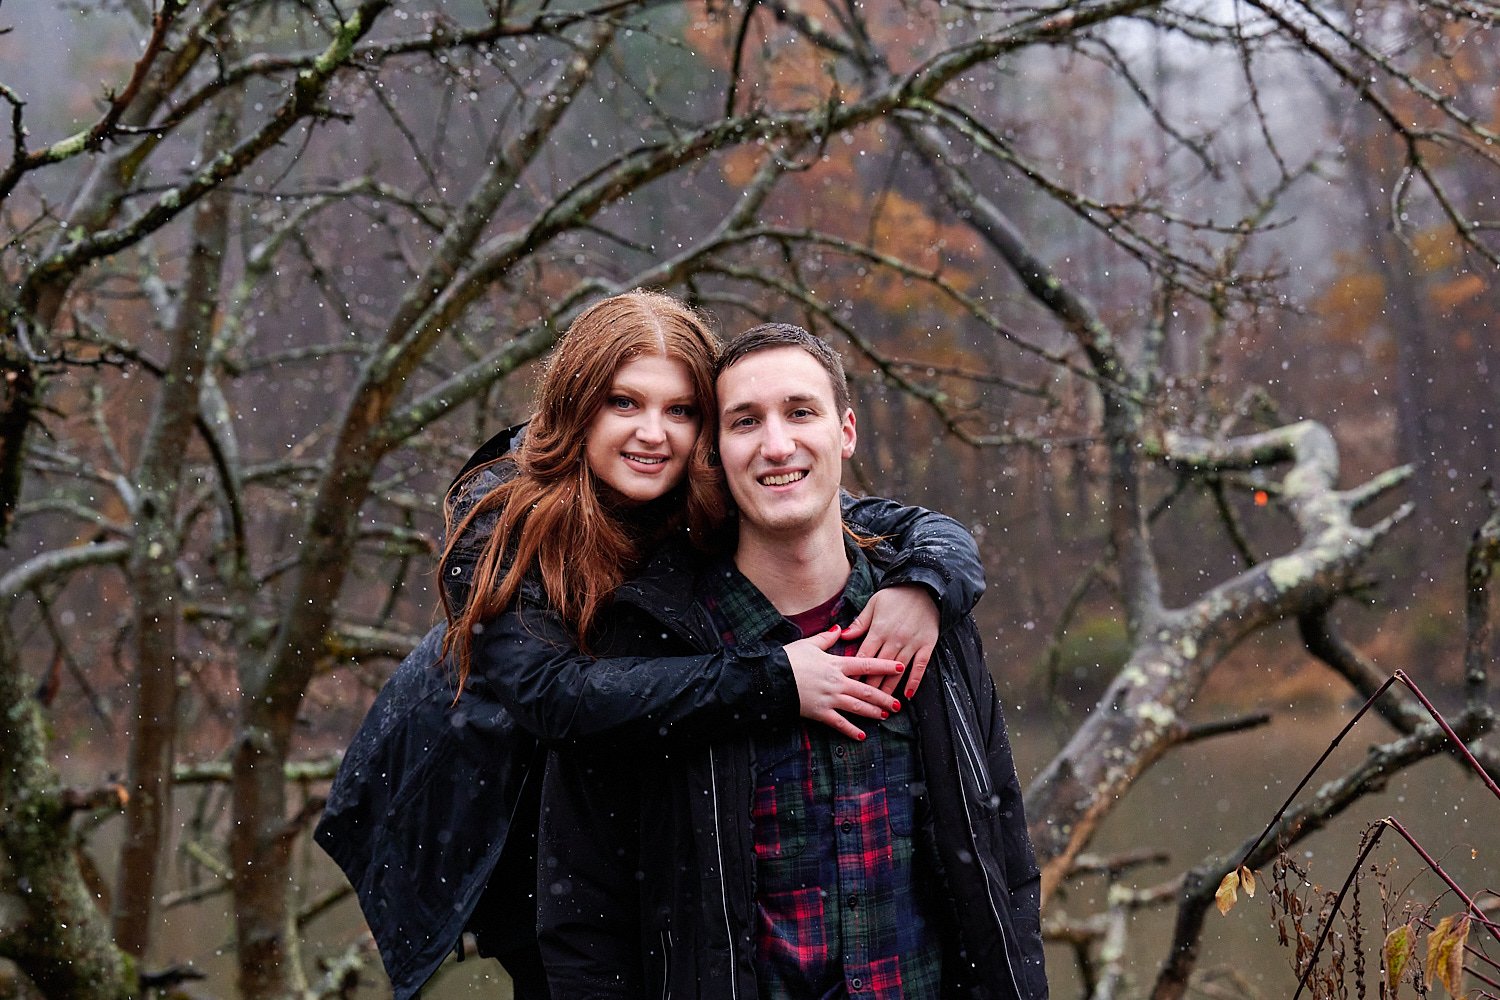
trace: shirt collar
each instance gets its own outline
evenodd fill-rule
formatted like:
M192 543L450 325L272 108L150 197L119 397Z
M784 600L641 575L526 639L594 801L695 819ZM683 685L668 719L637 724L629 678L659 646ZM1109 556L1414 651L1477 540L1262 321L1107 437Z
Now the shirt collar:
M766 641L780 644L801 638L795 628L771 603L758 588L741 573L728 556L715 561L709 572L705 591L712 613L721 620L737 645ZM871 597L876 586L873 567L863 551L845 531L843 535L845 554L852 567L834 618L841 624L852 622Z

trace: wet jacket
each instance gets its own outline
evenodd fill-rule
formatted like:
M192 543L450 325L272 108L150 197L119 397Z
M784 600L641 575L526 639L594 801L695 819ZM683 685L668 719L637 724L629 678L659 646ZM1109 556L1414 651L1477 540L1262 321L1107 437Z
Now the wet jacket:
M709 743L633 754L592 747L557 748L549 755L541 830L540 931L543 957L554 996L581 998L669 997L708 1000L754 1000L755 852L751 814L756 762L753 740L743 731ZM965 616L943 634L926 679L910 703L928 821L913 833L919 838L943 952L943 996L995 1000L1038 1000L1047 996L1039 920L1040 884L1003 715L972 618ZM707 614L695 600L694 561L669 551L618 591L604 630L601 651L650 647L673 654L718 648L719 640ZM890 552L872 552L877 569L893 565Z
M539 741L621 740L678 743L741 730L767 717L795 719L799 709L794 677L781 647L746 648L729 653L693 649L686 656L617 658L604 671L578 652L552 615L552 632L537 627L539 612L523 624L513 610L488 622L475 642L471 674L459 697L455 671L441 660L442 625L435 626L393 674L359 727L333 783L314 838L340 866L354 888L398 1000L414 997L468 930L482 955L535 954L536 833L544 752ZM950 518L876 498L845 499L847 515L865 531L902 540L904 552L887 583L919 583L936 595L944 621L960 618L977 601L984 584L973 539ZM478 519L440 569L451 607L466 601L478 553L494 523ZM472 503L503 480L486 468L471 478L463 502ZM472 462L501 455L511 444L511 431L490 441ZM523 588L522 602L540 603L540 587Z

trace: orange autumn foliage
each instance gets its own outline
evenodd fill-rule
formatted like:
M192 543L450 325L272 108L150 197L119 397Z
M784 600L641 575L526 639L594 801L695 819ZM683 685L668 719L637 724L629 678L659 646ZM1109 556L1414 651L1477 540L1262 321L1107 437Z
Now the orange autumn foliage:
M1489 286L1484 278L1477 274L1469 273L1433 286L1428 293L1433 305L1442 313L1450 313L1462 304L1478 298L1484 294Z

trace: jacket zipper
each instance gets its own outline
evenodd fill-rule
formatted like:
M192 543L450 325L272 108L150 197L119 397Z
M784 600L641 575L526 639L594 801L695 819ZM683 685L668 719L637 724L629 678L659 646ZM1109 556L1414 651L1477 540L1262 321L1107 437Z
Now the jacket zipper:
M1024 996L1016 980L1014 964L1011 954L1011 942L1006 932L995 897L991 873L981 860L983 856L978 847L978 840L967 797L960 782L960 799L964 809L967 831L973 856L979 864L995 928L1000 937L1014 994L1018 997ZM984 771L977 766L977 747L969 741L973 738L968 726L968 719L963 712L950 678L952 664L945 664L941 674L944 680L944 688L949 697L956 726L954 730L959 733L978 788L986 795L993 794L989 790L988 782L979 777Z
M713 746L709 745L708 750L715 839L724 926L730 962L729 975L732 1000L739 1000L735 939L728 907L720 811L720 799L717 782L717 766ZM673 617L664 619L656 614L657 609L652 606L640 589L627 585L616 593L616 599L631 603L696 648L706 652L713 650L712 628L707 624L706 616L699 608L697 619L692 623ZM663 998L669 997L670 970L669 966L663 982ZM670 946L670 934L664 930L666 945Z
M672 947L672 939L670 929L663 928L661 932L661 938L663 954L663 975L661 996L663 1000L670 1000L670 966Z
M723 911L727 945L730 959L729 978L732 998L738 998L737 967L733 929L728 909L726 880L720 821L720 803L718 790L716 761L713 746L708 746L715 835L715 845L718 863L718 872L721 890L721 902Z
M944 687L953 706L953 713L957 724L955 728L977 787L984 794L991 795L992 791L986 770L981 764L982 756L979 750L977 738L970 729L967 714L962 711L952 678L945 672L943 676Z

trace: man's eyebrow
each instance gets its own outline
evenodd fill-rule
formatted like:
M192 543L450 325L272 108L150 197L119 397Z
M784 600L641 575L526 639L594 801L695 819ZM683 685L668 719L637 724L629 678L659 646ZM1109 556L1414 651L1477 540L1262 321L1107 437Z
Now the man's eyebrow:
M817 395L812 393L797 393L787 395L781 400L781 404L794 403L814 403L818 401ZM760 405L757 401L744 401L726 407L721 411L727 414L740 412L756 408Z

